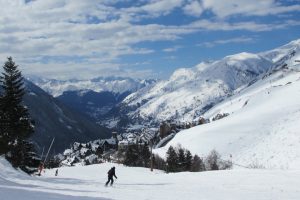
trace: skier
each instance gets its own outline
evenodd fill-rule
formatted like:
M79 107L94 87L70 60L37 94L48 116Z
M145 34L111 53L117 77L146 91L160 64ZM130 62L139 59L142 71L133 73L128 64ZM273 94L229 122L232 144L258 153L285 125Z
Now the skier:
M55 174L55 176L58 176L58 169L56 169Z
M117 176L115 174L115 167L112 167L108 172L108 180L105 185L106 186L110 183L108 182L112 182L110 184L112 187L114 180L113 179L113 175L117 180Z
M41 174L44 168L44 164L45 163L41 162L38 169L39 171L38 176L41 176Z

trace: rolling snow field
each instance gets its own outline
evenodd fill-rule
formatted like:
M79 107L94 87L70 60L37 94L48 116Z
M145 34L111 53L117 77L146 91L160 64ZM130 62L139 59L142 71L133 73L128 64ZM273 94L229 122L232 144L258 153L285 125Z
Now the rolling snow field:
M282 170L240 169L192 173L191 172L173 173L167 174L161 171L156 170L152 173L148 168L127 167L120 165L108 163L86 166L67 167L59 168L59 175L55 177L55 169L48 170L39 177L29 176L19 171L14 170L6 160L0 157L0 200L63 200L69 199L76 200L100 200L109 199L132 200L157 200L187 200L191 199L200 200L237 200L241 199L246 200L296 200L300 199L300 170ZM103 187L106 180L107 171L114 165L116 168L116 174L118 177L114 186Z

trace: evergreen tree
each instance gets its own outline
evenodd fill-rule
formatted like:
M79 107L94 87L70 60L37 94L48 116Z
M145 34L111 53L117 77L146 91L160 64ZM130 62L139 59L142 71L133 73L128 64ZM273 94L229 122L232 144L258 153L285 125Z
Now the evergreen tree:
M191 171L192 161L193 158L191 152L188 150L186 150L185 153L185 171Z
M167 164L167 168L168 172L174 172L178 171L178 156L175 150L171 145L168 149L166 154L167 158L166 160Z
M142 145L141 149L140 154L142 157L142 167L149 167L150 165L150 159L151 153L149 147L149 145L147 144L143 144L145 145Z
M197 154L195 155L194 156L192 162L191 171L194 172L205 171L205 166L203 161Z
M0 99L0 154L6 154L6 157L12 162L14 166L18 167L22 167L27 154L30 152L32 148L28 148L29 144L23 140L28 139L33 132L33 122L30 118L27 108L22 104L23 97L25 93L25 90L23 84L23 78L21 73L18 69L18 67L13 61L10 56L3 66L3 72L1 77L0 75L0 82L2 93ZM28 150L29 152L23 152Z
M133 145L129 145L127 150L125 154L124 165L131 166L137 166L138 164L139 156L139 152L138 145L136 144L131 144Z
M11 162L12 166L17 167L19 168L25 172L30 174L36 172L41 160L40 159L36 153L33 143L26 141L27 140L23 140L18 142L18 145L15 145L7 155L6 158Z
M58 168L60 165L60 160L58 156L52 156L49 160L49 161L46 166L46 167L51 169L52 168Z
M102 150L101 146L98 146L95 153L98 157L102 156L103 152L103 148Z
M7 128L7 124L6 126L7 121L7 117L4 111L3 97L1 93L1 87L0 89L0 155L7 153L9 150L8 146L9 142Z
M186 160L185 155L185 150L181 147L178 148L178 154L177 152L178 158L178 171L184 171L185 169Z

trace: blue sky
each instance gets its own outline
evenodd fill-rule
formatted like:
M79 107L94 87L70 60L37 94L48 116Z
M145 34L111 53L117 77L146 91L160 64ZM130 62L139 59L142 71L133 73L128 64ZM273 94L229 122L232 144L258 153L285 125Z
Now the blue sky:
M82 79L103 76L128 76L138 78L167 78L175 69L183 67L192 67L203 61L219 59L227 55L243 52L259 52L271 49L300 38L300 0L228 0L224 1L216 0L106 0L54 0L16 1L2 0L0 4L0 58L4 62L7 56L12 56L22 69L23 74L62 79L75 78Z

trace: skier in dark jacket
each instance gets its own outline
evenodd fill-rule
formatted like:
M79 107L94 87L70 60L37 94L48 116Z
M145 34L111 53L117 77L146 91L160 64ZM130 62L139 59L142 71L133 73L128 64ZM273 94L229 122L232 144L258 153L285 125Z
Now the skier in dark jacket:
M108 180L105 185L107 186L109 183L110 182L111 182L110 185L113 185L114 180L113 179L113 175L117 180L117 176L115 174L115 167L112 167L108 172Z

